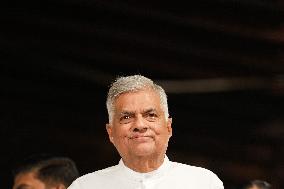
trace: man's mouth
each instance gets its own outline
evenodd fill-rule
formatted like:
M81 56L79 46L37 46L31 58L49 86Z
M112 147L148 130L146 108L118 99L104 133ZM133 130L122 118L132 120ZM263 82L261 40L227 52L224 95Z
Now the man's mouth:
M129 138L133 140L142 141L152 139L153 139L153 137L149 135L134 135Z

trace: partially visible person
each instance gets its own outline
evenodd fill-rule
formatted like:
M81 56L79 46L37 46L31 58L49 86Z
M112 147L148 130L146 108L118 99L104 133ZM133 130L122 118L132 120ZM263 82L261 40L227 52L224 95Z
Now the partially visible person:
M65 157L35 156L25 160L22 164L17 166L13 172L14 180L13 189L66 189L75 179L79 177L78 171L74 161L69 158Z
M261 180L253 180L248 183L250 184L245 185L244 189L271 189L271 184L268 183L268 182Z

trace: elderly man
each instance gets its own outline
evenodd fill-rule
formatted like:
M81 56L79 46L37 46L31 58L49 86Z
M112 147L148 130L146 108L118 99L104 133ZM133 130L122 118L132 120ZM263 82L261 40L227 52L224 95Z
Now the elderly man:
M135 75L131 76L118 78L112 85L109 90L107 100L107 108L109 116L109 122L106 126L108 134L110 140L116 148L121 157L121 159L118 165L101 170L85 175L73 182L69 189L134 189L138 188L147 189L223 189L223 185L216 175L210 171L203 168L196 167L170 161L166 155L166 152L169 140L172 135L172 119L169 118L167 100L166 94L162 88L151 80L141 75Z
M13 189L66 189L75 179L79 177L79 174L75 164L72 160L66 157L59 157L41 156L37 156L28 159L14 170L14 180Z

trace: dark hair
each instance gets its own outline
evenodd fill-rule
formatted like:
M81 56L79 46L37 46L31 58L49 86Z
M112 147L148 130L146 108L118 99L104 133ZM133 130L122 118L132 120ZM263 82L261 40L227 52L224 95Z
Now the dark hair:
M42 156L34 156L27 159L19 165L17 167L13 172L14 178L18 175L23 173L34 172L36 177L37 178L47 185L52 185L60 183L68 187L75 179L79 177L79 174L75 164L74 161L69 158L65 157L56 157L44 156L40 155Z
M249 184L248 184L243 188L246 189L247 189L251 187L256 186L260 189L271 189L271 184L268 183L268 182L261 180L252 180L254 181L250 181Z

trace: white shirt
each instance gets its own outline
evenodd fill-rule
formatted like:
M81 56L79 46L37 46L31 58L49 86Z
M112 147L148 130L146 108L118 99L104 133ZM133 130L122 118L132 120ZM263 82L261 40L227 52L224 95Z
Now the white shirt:
M146 173L142 173L136 172L132 170L125 166L122 160L120 160L119 164L108 168L91 173L85 175L75 180L72 184L68 189L224 189L222 181L212 172L206 169L187 165L175 162L171 162L166 156L163 164L156 170Z

